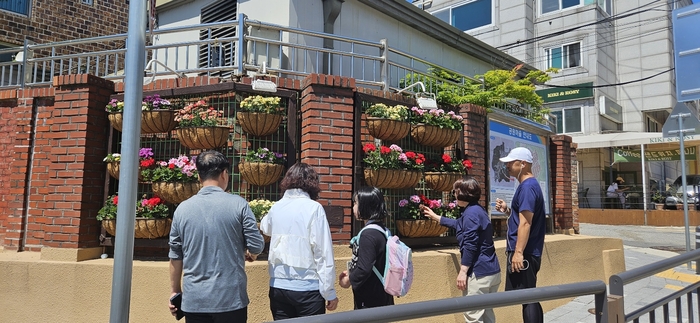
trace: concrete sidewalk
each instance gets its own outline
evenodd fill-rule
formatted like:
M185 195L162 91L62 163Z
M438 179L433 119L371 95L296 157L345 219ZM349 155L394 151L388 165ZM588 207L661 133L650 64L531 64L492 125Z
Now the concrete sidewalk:
M695 269L689 270L686 264L674 268L624 286L624 294L625 313L629 313L663 297L681 289L700 280L700 276L695 274ZM545 313L545 322L558 323L595 323L595 316L588 311L594 308L594 296L580 296L567 304ZM632 247L624 246L626 269L628 270L678 255L676 252L665 251L648 248ZM675 302L671 302L670 307L670 322L677 322L675 315ZM684 322L687 322L687 312L685 298L682 305ZM663 321L661 309L656 312L657 321ZM644 316L639 322L648 322L648 316ZM693 303L697 305L697 295L693 295Z

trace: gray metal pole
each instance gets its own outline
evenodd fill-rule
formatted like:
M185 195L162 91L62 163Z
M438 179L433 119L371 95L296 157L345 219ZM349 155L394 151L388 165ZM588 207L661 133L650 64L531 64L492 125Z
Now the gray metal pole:
M700 226L698 226L696 227L695 240L696 243L695 248L696 250L700 249ZM696 274L700 275L700 259L697 259L696 262Z
M145 64L146 27L147 13L147 0L131 0L129 7L128 31L126 44L127 48L125 60L125 88L121 159L121 167L118 190L119 194L119 204L117 210L117 221L110 315L110 323L125 323L129 322L130 297L132 278L135 211L137 192L138 162L138 154L140 143L141 113L141 105L143 94L143 72Z
M686 252L690 252L690 237L689 222L687 202L687 189L686 168L685 159L684 138L686 130L683 127L683 118L691 116L689 113L680 113L675 116L678 120L678 131L680 145L681 159L682 181L682 194L684 214L685 231L686 245ZM688 269L692 269L692 262L687 262Z
M644 220L644 226L648 225L647 216L647 185L645 161L645 146L643 143L641 146L641 157L642 175L643 191L643 195L642 202L643 200Z

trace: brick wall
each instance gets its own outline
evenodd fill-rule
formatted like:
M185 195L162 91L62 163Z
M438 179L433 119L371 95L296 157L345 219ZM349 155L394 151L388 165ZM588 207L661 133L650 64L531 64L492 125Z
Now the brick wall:
M488 166L486 160L488 151L487 131L486 126L488 122L487 113L486 109L480 106L470 104L460 105L460 113L464 118L464 152L468 159L472 160L473 167L469 174L475 178L481 185L482 189L482 195L480 201L481 205L486 207L486 203L488 198L488 184L486 175L488 172Z
M301 161L314 167L319 174L321 183L321 192L318 200L326 209L334 241L350 240L351 236L351 201L353 186L353 124L355 80L351 78L313 74L302 81L301 112Z
M127 31L128 1L102 1L96 0L92 6L81 4L81 0L67 1L43 0L32 0L29 17L4 11L0 11L0 37L0 42L5 42L11 44L22 45L25 39L39 43L44 43L124 33ZM91 44L93 45L80 45L82 49L90 50L105 49L104 45ZM124 45L122 41L120 44L107 44L112 48L123 48Z
M552 212L553 216L555 232L569 232L565 230L574 229L573 205L574 203L572 196L572 157L575 156L571 154L572 146L572 141L571 137L564 135L555 135L550 137L550 162L552 171L551 176L551 190L553 198L553 208Z
M5 91L0 91L0 131L3 135L0 139L0 178L4 179L0 181L0 246L4 246L4 241L7 228L6 222L10 210L9 205L12 199L11 194L10 181L11 173L11 165L14 158L14 142L16 135L16 119L10 116L12 111L17 105L16 90L9 90Z

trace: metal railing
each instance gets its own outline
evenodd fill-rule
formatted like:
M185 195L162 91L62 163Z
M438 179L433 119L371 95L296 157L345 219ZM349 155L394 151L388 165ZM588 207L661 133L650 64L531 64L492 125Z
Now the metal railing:
M150 64L145 76L152 77L173 74L181 75L190 74L228 77L246 75L248 71L258 71L264 63L270 73L289 78L302 78L312 73L336 75L354 78L357 84L384 90L398 90L410 80L419 78L429 79L428 92L446 82L462 90L468 83L481 82L471 77L390 47L386 40L370 41L315 31L288 27L248 19L243 13L237 20L158 29L148 33L149 43L146 47L147 62L156 61L160 64ZM0 54L18 55L16 60L0 63L0 88L21 87L49 84L56 75L87 73L106 79L117 80L123 79L126 50L126 34L113 35L41 44L27 42L22 46L0 50ZM515 104L496 107L534 120L533 111ZM435 74L436 69L450 77L444 78Z
M693 322L694 313L700 312L700 299L696 300L695 309L693 306L693 293L700 296L700 282L695 283L680 290L642 307L628 314L624 313L624 285L646 278L663 271L691 261L700 259L700 248L696 250L627 271L621 273L610 277L609 282L611 300L608 308L611 318L617 318L617 320L611 320L611 322L639 322L642 317L646 315L649 319L649 322L654 322L656 318L656 310L662 307L663 322L669 322L671 309L675 310L675 315L678 322L683 322L683 315L682 299L685 298L686 302L686 311L688 322Z
M279 321L292 323L297 322L313 323L317 322L360 323L389 322L443 315L487 308L494 308L566 298L588 295L595 295L595 313L597 323L606 322L604 315L606 303L606 285L602 280L585 282L495 293L418 302L389 306L350 311L291 319Z

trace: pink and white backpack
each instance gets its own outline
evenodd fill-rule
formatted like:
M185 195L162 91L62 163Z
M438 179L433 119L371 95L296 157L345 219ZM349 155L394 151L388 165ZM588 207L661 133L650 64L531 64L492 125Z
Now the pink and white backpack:
M384 273L382 275L376 267L372 267L374 272L383 284L385 292L393 296L405 296L408 292L412 284L413 276L412 249L402 243L396 235L391 235L389 230L385 230L377 224L370 224L363 228L356 238L359 246L359 239L361 232L368 228L375 229L384 232L387 238L386 249L386 261Z

